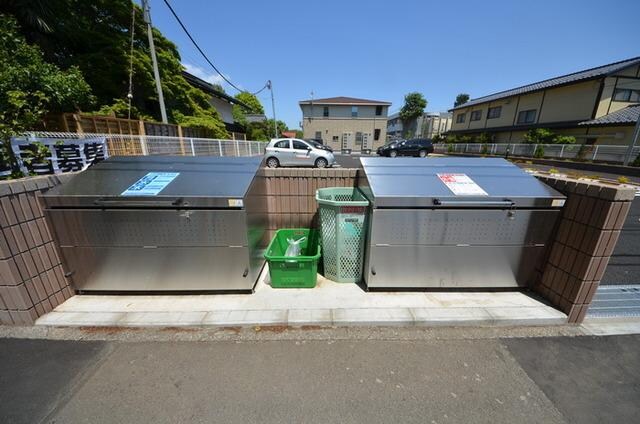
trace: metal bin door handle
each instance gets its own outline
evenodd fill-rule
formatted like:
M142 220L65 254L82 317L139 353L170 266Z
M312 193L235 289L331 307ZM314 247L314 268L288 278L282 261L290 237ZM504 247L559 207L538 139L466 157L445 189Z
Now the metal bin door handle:
M124 200L104 199L96 199L93 203L97 206L103 206L107 207L111 206L124 207L170 207L185 206L188 204L185 203L183 198L179 198L172 200L166 200L134 201Z
M484 201L446 200L434 199L432 204L439 206L444 206L477 207L507 207L511 208L515 206L515 202L509 199L505 199L501 201Z

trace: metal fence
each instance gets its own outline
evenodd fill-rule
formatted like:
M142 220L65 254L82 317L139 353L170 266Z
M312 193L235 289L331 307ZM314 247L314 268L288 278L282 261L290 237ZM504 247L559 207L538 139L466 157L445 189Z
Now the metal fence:
M620 145L595 145L573 144L502 144L490 143L486 144L476 143L455 143L447 144L442 143L434 145L436 153L457 153L482 154L504 156L538 157L553 159L568 159L585 160L605 162L622 163L628 150L628 146ZM640 153L640 146L635 146L631 155L632 160L636 158Z
M108 156L153 155L215 156L247 156L262 155L267 143L260 141L215 139L205 138L162 136L109 134L84 134L57 132L34 132L25 137L15 138L25 140L52 139L61 140L65 143L73 143L77 140L102 139L106 140Z
M51 132L36 132L12 138L11 143L13 152L23 173L47 174L82 170L91 164L110 156L137 156L160 155L196 156L258 156L263 154L267 143L260 141L230 140L184 137L110 134L86 134ZM8 164L0 164L0 177L11 174ZM34 159L34 155L37 150L36 141L46 146L44 157L40 148L38 159Z

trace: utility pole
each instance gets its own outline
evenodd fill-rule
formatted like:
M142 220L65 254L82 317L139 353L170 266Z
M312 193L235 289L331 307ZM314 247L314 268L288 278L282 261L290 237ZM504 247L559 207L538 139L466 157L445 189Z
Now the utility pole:
M144 21L147 25L148 38L151 55L156 86L162 121L163 123L167 124L168 122L165 106L162 88L160 78L154 42L152 30L149 0L142 0L142 4Z
M273 113L274 127L274 131L275 137L273 138L278 138L278 132L276 116L275 105L273 90L271 80L267 80L267 87L269 88L271 95L272 109Z
M640 138L640 113L637 120L630 144L625 155L623 165L628 167L628 165L632 158L631 158L633 151L634 147L637 145ZM638 107L640 110L640 106L635 106Z

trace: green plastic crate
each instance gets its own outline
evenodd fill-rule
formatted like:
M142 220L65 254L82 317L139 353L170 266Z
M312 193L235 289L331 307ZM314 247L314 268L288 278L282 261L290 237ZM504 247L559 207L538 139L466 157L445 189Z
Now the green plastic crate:
M358 283L362 278L362 274L367 213L369 202L357 188L336 187L319 189L316 192L316 199L319 204L319 209L321 229L321 242L323 253L324 276L334 281L344 283Z
M271 282L271 286L275 288L311 288L315 287L317 280L317 266L321 253L321 249L318 240L318 234L316 230L308 229L280 229L276 233L269 245L265 254L265 257L269 265L269 270ZM288 245L287 239L292 238L297 240L302 237L307 237L301 244L301 256L291 257L284 256Z

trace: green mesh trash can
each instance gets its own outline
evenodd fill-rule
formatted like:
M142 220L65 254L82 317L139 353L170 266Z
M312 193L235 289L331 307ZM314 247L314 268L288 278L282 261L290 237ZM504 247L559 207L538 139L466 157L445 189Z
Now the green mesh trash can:
M357 188L334 187L316 190L316 199L319 204L319 208L324 272L325 277L336 282L355 283L361 281L362 275L367 214L369 202Z

